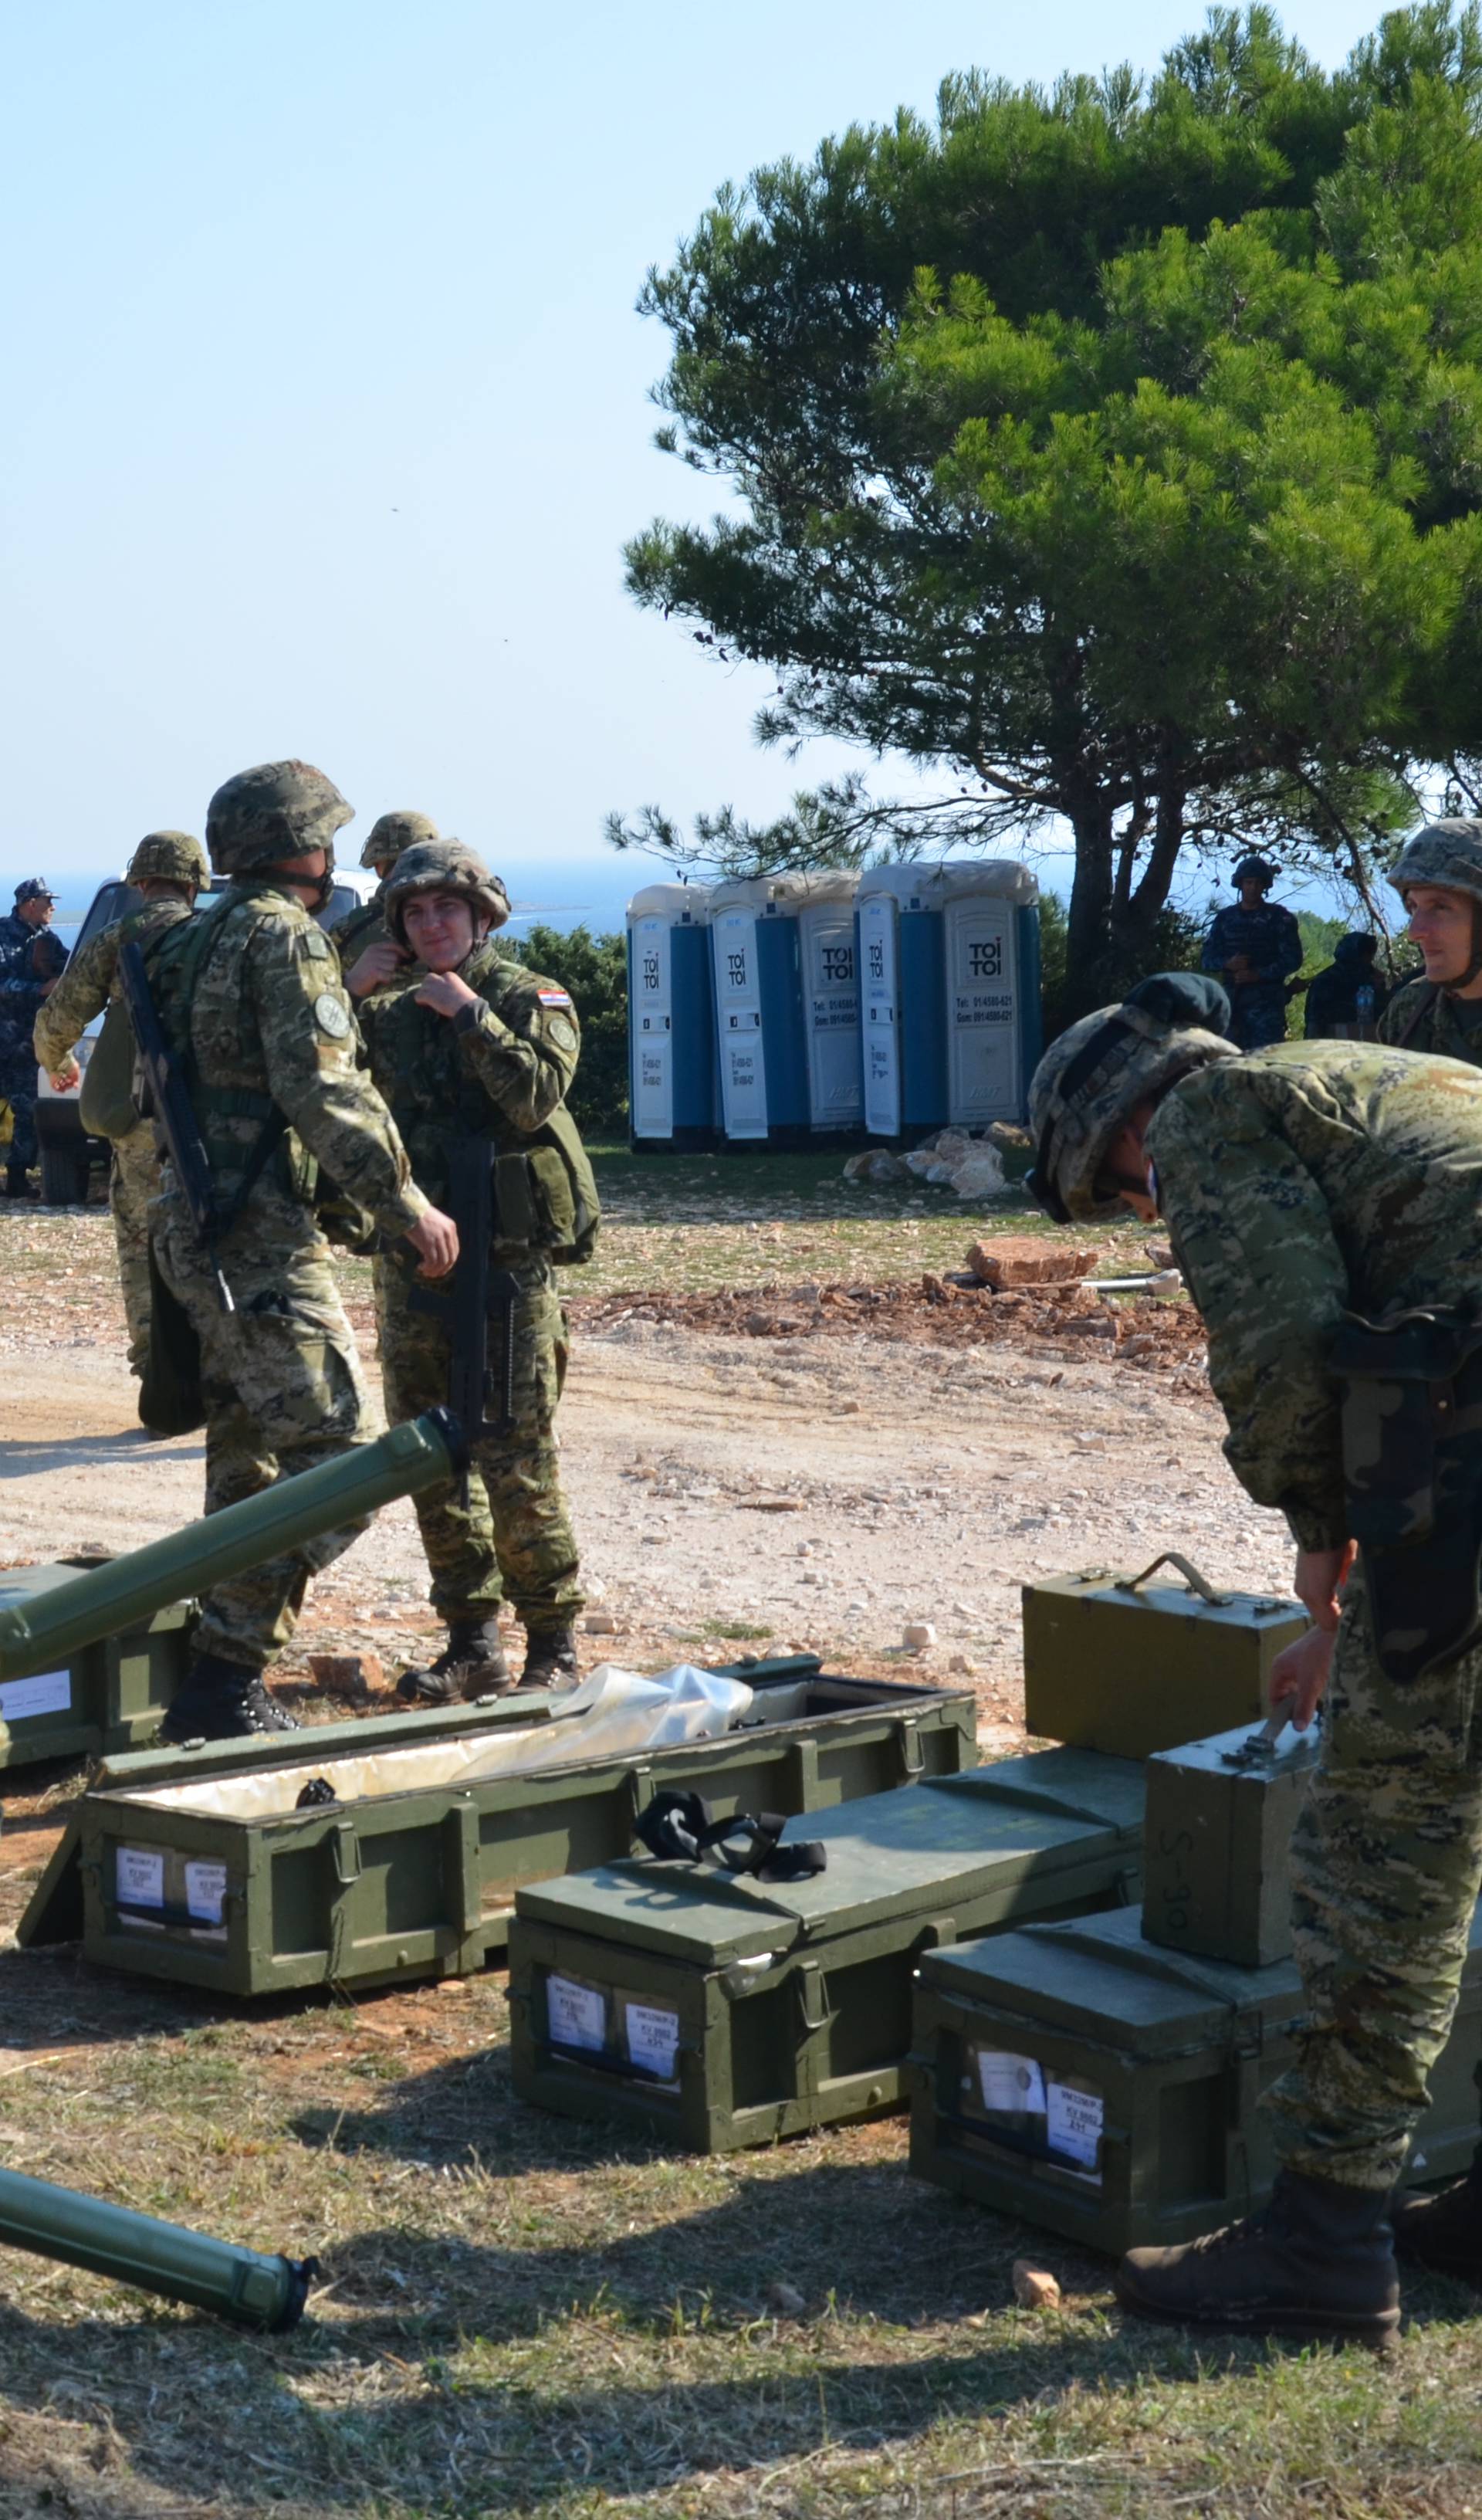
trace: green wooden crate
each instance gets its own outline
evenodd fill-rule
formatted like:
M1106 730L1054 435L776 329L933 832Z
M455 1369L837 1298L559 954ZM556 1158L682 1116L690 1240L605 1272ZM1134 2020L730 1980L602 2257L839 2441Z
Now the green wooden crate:
M1034 1736L1135 1758L1265 1718L1270 1666L1279 1650L1307 1631L1307 1615L1292 1600L1212 1588L1182 1558L1170 1554L1137 1576L1098 1567L1023 1587L1022 1603L1026 1729ZM1181 1569L1185 1580L1149 1580L1168 1562Z
M558 1719L517 1774L465 1781L452 1773L460 1748L525 1719L544 1725L550 1699L504 1698L442 1713L417 1712L112 1763L86 1793L19 1930L22 1944L81 1938L87 1958L106 1964L243 1995L469 1972L503 1955L517 1883L628 1852L636 1817L658 1787L695 1786L724 1814L761 1807L796 1814L969 1765L976 1756L974 1700L966 1693L831 1675L810 1656L735 1670L755 1691L749 1724L713 1740L646 1753L561 1760ZM297 1793L316 1777L339 1781L345 1800L296 1810Z
M55 1758L121 1752L150 1737L186 1674L195 1620L194 1602L170 1604L137 1627L79 1650L62 1667L0 1684L0 1769ZM104 1561L92 1555L0 1571L0 1611L26 1603Z
M1267 2115L1257 2100L1290 2064L1302 1989L1290 1958L1257 1970L1173 1954L1145 1940L1137 1911L1031 1928L925 1958L917 1987L911 2169L930 2182L1101 2252L1185 2241L1251 2210L1269 2195L1277 2168ZM1431 2080L1432 2099L1408 2175L1430 2182L1466 2168L1477 2143L1477 2090L1472 2076L1482 2000L1482 1926L1474 1925L1457 2029Z
M1144 1782L1135 1764L1063 1749L1004 1762L824 1814L789 1834L823 1839L829 1867L821 1876L780 1885L684 1864L636 1859L519 1890L510 1943L513 2077L520 2096L578 2117L618 2117L700 2152L728 2150L897 2106L905 2099L913 1972L925 1950L1034 1916L1074 1913L1137 1895Z
M1145 1834L1144 1934L1168 1948L1251 1967L1263 1967L1291 1954L1289 1847L1291 1832L1319 1753L1316 1732L1298 1735L1288 1728L1272 1743L1262 1728L1242 1728L1149 1758Z

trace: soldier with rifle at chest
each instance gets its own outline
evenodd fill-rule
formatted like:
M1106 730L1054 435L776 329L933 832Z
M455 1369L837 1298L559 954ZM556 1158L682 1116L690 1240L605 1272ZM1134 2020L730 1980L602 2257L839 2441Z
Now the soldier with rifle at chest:
M565 1371L567 1333L553 1270L591 1255L599 1208L589 1163L563 1102L576 1067L580 1032L568 993L497 951L489 939L510 914L507 892L472 850L451 838L413 845L398 860L383 890L384 940L372 944L346 973L377 1085L392 1110L420 1189L458 1221L461 1258L446 1292L420 1284L395 1251L377 1261L377 1297L385 1403L394 1420L445 1400L456 1411L471 1441L472 1468L463 1493L436 1491L416 1505L431 1576L431 1599L449 1634L432 1665L404 1675L402 1694L443 1703L511 1686L497 1616L507 1595L527 1632L520 1687L545 1687L575 1674L575 1622L582 1605L574 1533L560 1478L553 1420Z

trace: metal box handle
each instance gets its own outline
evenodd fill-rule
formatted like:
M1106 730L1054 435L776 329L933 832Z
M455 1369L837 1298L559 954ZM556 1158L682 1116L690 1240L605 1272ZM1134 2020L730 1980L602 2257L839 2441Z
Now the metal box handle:
M1216 1592L1189 1559L1177 1551L1166 1551L1136 1575L1118 1579L1112 1588L1125 1593L1136 1593L1162 1565L1171 1564L1183 1575L1190 1588L1211 1606L1228 1606L1234 1597L1229 1594Z

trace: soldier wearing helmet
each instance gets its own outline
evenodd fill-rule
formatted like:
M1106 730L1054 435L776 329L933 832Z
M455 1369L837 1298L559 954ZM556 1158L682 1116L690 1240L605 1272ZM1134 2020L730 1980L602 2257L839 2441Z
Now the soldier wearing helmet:
M1450 2033L1482 1870L1482 1752L1473 1714L1482 1681L1482 1466L1472 1426L1482 1402L1482 1077L1451 1060L1363 1042L1284 1042L1242 1057L1219 1037L1198 981L1169 973L1073 1027L1046 1055L1031 1085L1032 1187L1054 1216L1078 1222L1125 1208L1163 1221L1208 1334L1209 1376L1228 1422L1226 1458L1252 1499L1284 1513L1296 1545L1295 1587L1315 1625L1276 1661L1271 1698L1304 1727L1327 1691L1319 1761L1292 1845L1292 1926L1306 2003L1297 2060L1269 2096L1281 2170L1271 2205L1209 2241L1131 2252L1117 2274L1118 2296L1134 2312L1182 2323L1385 2340L1399 2324L1396 2255L1482 2279L1482 2150L1469 2178L1436 2197L1390 2204L1427 2097L1426 2079Z
M1427 827L1408 840L1387 878L1404 902L1409 918L1409 931L1422 953L1425 973L1395 991L1379 1023L1380 1038L1401 1048L1438 1054L1482 1065L1482 819L1449 818Z
M403 1134L418 1184L435 1198L446 1196L450 1153L472 1137L486 1142L495 1169L499 1211L490 1258L516 1281L515 1311L491 1324L491 1387L503 1389L505 1328L514 1342L514 1425L474 1446L466 1505L448 1491L416 1501L435 1607L448 1629L447 1643L429 1667L404 1676L402 1693L441 1703L511 1685L497 1615L507 1597L527 1634L521 1687L544 1687L575 1674L575 1621L582 1605L575 1538L561 1483L553 1421L565 1369L567 1330L555 1288L546 1194L573 1156L586 1163L563 1104L576 1065L580 1034L567 991L497 951L491 937L510 916L506 888L470 847L450 839L413 845L398 860L384 888L386 941L372 945L348 974L375 1078ZM447 1394L450 1350L444 1326L413 1303L406 1278L392 1263L377 1263L378 1310L386 1408L394 1419L436 1404Z
M1200 960L1203 971L1219 978L1229 994L1231 1005L1230 1034L1240 1049L1251 1050L1282 1039L1285 1031L1286 981L1302 965L1304 950L1297 922L1290 910L1266 899L1279 871L1269 860L1254 854L1241 858L1233 875L1239 901L1218 912L1206 936Z
M144 905L107 925L78 950L35 1019L31 1056L61 1093L78 1086L83 1075L73 1048L96 1016L108 1010L104 1032L93 1046L93 1095L99 1098L110 1063L117 1065L116 1091L108 1092L112 1109L91 1125L111 1139L110 1195L128 1335L130 1371L142 1378L148 1354L151 1317L148 1210L160 1186L152 1126L141 1118L131 1099L132 1036L117 978L118 953L128 941L146 942L187 918L209 874L202 842L186 832L166 830L150 832L135 847L125 875Z
M13 1128L7 1150L6 1192L13 1197L26 1194L28 1173L37 1160L35 1110L37 1091L36 1063L31 1048L32 1024L67 964L67 949L50 932L57 897L45 879L35 876L15 886L13 911L0 920L0 1093L10 1104Z
M408 808L383 812L371 829L360 854L360 867L378 874L378 888L369 901L352 909L329 930L339 954L342 969L348 971L370 944L384 940L383 901L386 881L401 855L409 848L440 839L437 826L426 815Z
M332 888L335 835L353 811L322 771L291 759L262 765L227 781L209 800L205 834L213 868L230 880L194 915L152 941L148 972L158 1020L185 1081L210 1180L218 1230L206 1253L168 1161L151 1227L155 1302L151 1348L199 1359L209 1511L354 1447L374 1433L353 1339L314 1208L319 1167L390 1237L407 1237L429 1278L447 1274L457 1253L455 1230L417 1189L389 1111L357 1063L357 1031L334 949L312 916ZM292 1633L310 1575L349 1546L360 1525L340 1530L214 1588L203 1598L191 1668L161 1726L170 1741L285 1729L291 1721L264 1688L262 1675ZM218 1295L213 1258L231 1293L230 1311Z

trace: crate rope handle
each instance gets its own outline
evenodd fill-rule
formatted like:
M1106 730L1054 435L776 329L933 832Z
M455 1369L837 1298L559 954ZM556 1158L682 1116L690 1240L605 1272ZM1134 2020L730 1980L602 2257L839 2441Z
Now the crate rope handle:
M1188 1557L1176 1551L1168 1551L1161 1554L1135 1576L1118 1579L1112 1588L1127 1593L1136 1593L1162 1565L1171 1564L1182 1574L1190 1588L1211 1606L1227 1606L1233 1598L1231 1595L1216 1592Z

